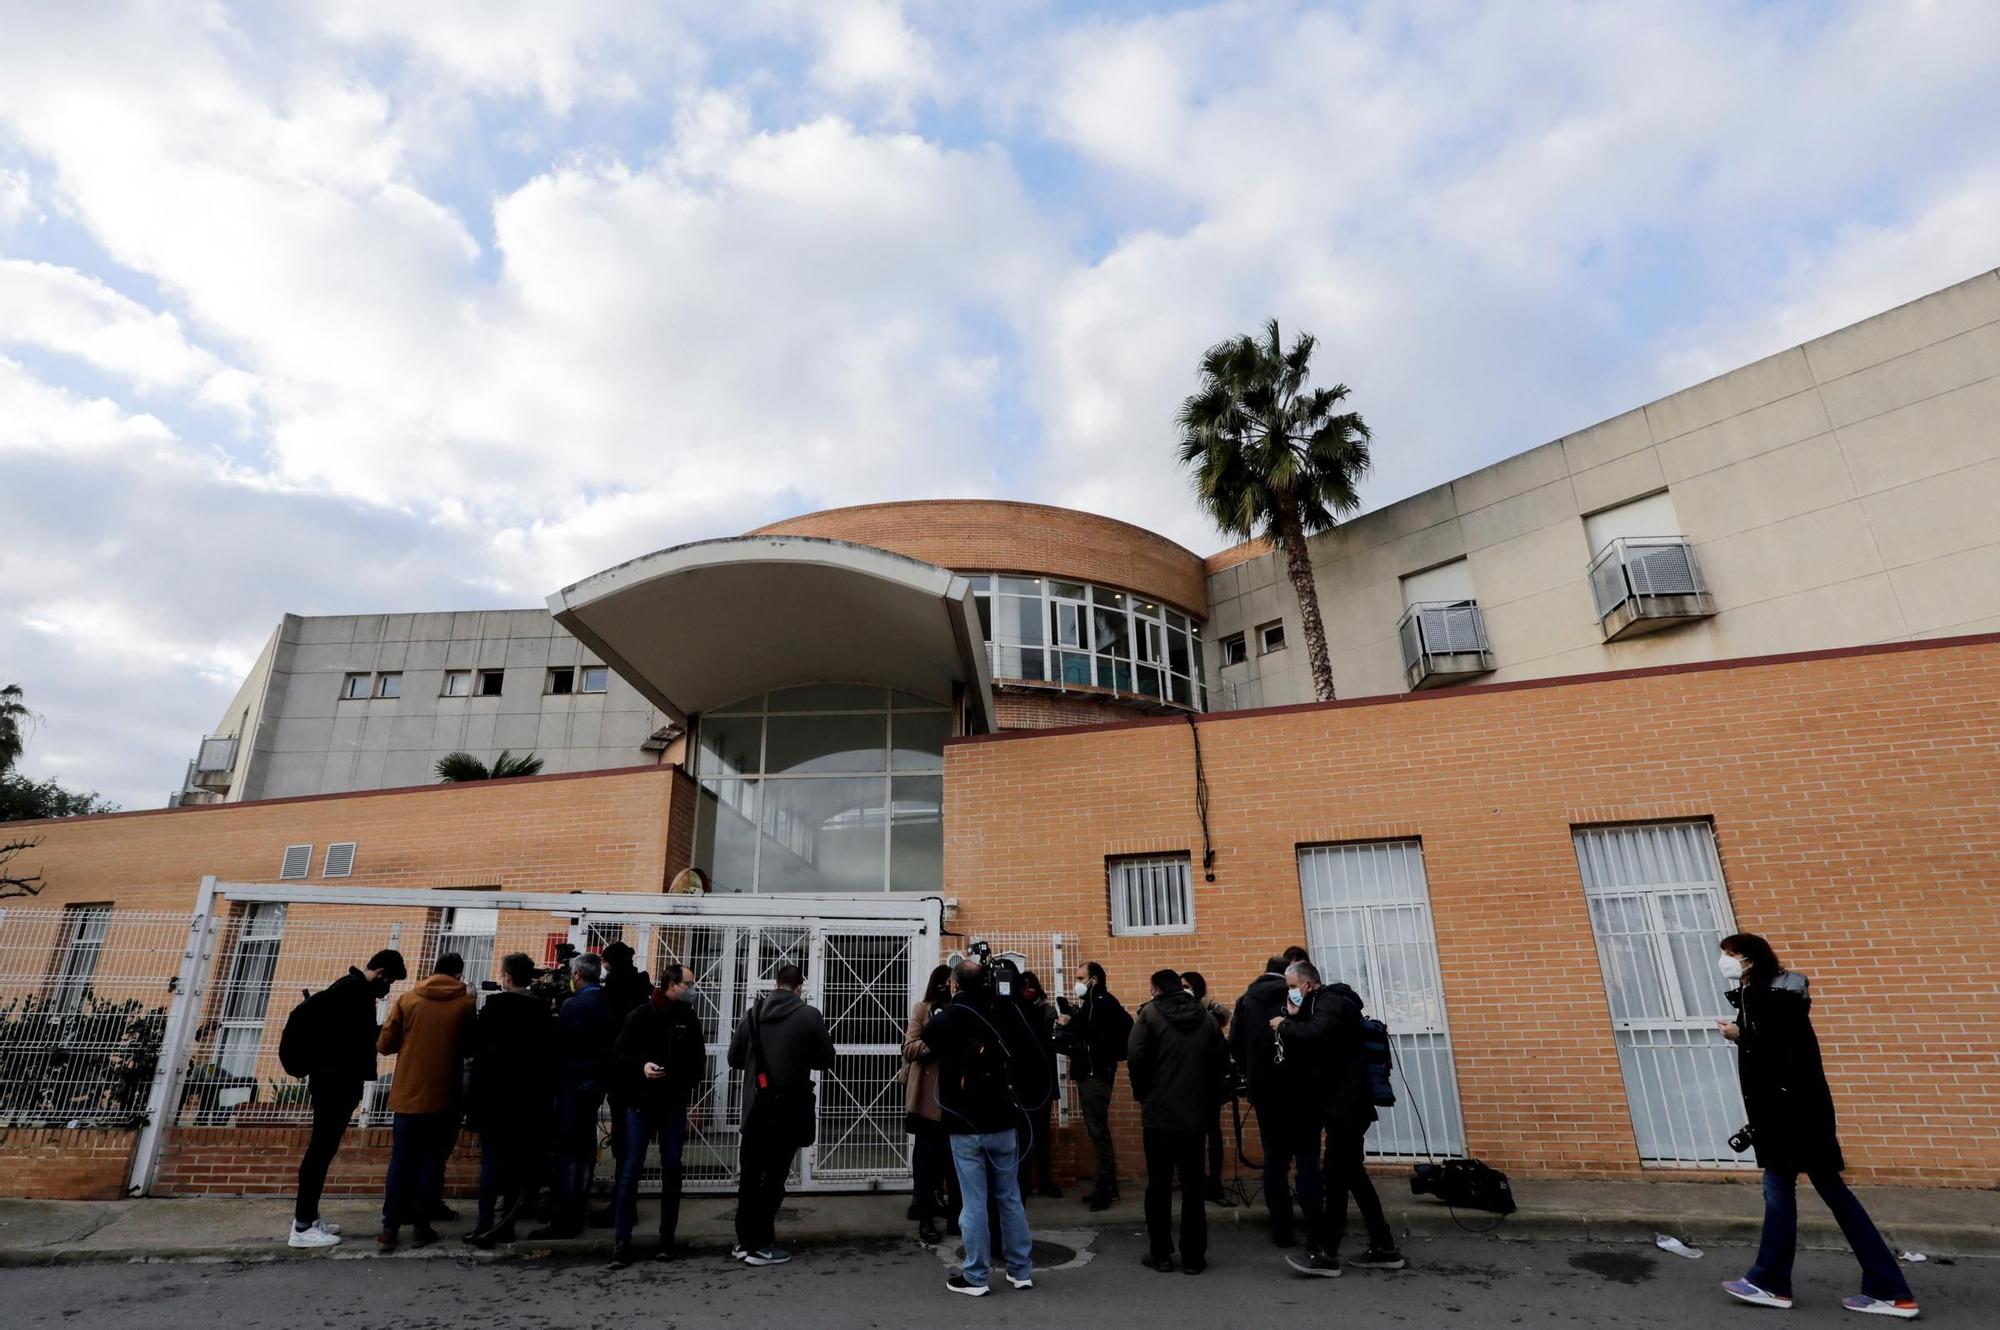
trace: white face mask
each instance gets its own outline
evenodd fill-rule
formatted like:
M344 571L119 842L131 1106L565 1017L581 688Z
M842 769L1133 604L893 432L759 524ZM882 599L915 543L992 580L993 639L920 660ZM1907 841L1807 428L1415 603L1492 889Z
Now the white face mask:
M1089 989L1088 981L1080 980L1075 983L1073 990L1074 996L1080 1000L1087 996Z
M1290 987L1288 991L1287 999L1289 1004L1293 1006L1298 1006L1302 1004L1303 998L1303 994L1301 990L1295 987Z
M1719 969L1722 976L1725 980L1735 982L1741 980L1744 970L1742 962L1738 957L1726 954L1719 957Z

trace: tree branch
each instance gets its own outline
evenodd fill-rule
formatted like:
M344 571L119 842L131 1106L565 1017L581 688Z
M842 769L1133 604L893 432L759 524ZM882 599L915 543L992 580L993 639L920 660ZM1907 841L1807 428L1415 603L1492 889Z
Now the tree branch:
M40 837L30 839L16 840L0 844L0 899L38 895L46 884L41 874L18 875L9 870L9 864L15 855L38 846L41 842Z

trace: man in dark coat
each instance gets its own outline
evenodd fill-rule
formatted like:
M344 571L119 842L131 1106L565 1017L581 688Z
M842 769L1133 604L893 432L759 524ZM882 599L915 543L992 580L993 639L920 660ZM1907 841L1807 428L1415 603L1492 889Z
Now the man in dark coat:
M1274 1243L1283 1249L1296 1243L1290 1175L1299 1135L1292 1097L1285 1084L1285 1067L1274 1060L1278 1042L1271 1022L1289 1011L1284 960L1274 956L1238 1001L1227 1033L1232 1053L1254 1111L1263 1161L1263 1190ZM1312 1152L1299 1161L1302 1180L1308 1167L1317 1174L1317 1137Z
M1362 1002L1356 991L1344 984L1322 987L1319 972L1311 961L1298 961L1287 967L1286 980L1302 994L1294 1014L1270 1022L1283 1045L1288 1069L1295 1058L1302 1060L1299 1082L1303 1112L1318 1104L1321 1115L1312 1132L1324 1125L1326 1148L1323 1168L1324 1196L1306 1195L1302 1170L1301 1200L1310 1228L1306 1258L1286 1258L1299 1273L1336 1278L1340 1272L1338 1249L1344 1235L1348 1198L1351 1194L1368 1230L1369 1248L1353 1263L1366 1268L1399 1269L1405 1265L1365 1167L1365 1135L1377 1116L1362 1040Z
M308 1092L312 1108L312 1133L298 1172L298 1196L288 1246L325 1247L339 1244L338 1229L320 1220L319 1205L327 1173L367 1083L376 1079L376 1003L408 975L401 952L387 948L372 955L365 968L353 968L326 989L305 999L310 1006L311 1036L306 1045Z
M515 1239L515 1220L531 1185L538 1149L549 1127L551 1103L547 1073L554 1042L555 1022L547 1004L529 991L537 972L530 956L515 952L502 959L500 992L488 996L475 1019L468 1119L480 1135L481 1163L477 1222L464 1241L482 1249Z
M805 976L799 966L787 963L774 974L775 986L736 1027L728 1054L729 1067L743 1072L744 1117L739 1149L739 1183L734 1256L753 1266L783 1264L791 1254L775 1244L774 1220L785 1195L786 1178L797 1150L809 1141L814 1130L811 1072L833 1067L835 1050L822 1014L799 997Z
M1072 1080L1077 1084L1079 1104L1095 1157L1095 1187L1086 1200L1093 1211L1108 1209L1119 1197L1115 1148L1108 1120L1118 1063L1124 1058L1132 1025L1130 1014L1109 991L1105 971L1098 962L1088 961L1077 968L1073 1000L1060 1000L1055 1035L1056 1049L1069 1057Z
M613 1014L614 1028L621 1031L630 1013L648 1003L652 997L653 986L646 972L637 969L634 962L635 952L631 946L619 939L603 946L601 956L605 969L602 985ZM624 1140L627 1116L631 1103L624 1077L613 1076L606 1091L611 1120L610 1143L615 1169L625 1158ZM607 1206L590 1216L591 1227L606 1227L614 1224L614 1206Z
M573 961L573 992L557 1015L557 1051L558 1074L555 1109L555 1145L558 1161L558 1200L553 1222L528 1235L537 1239L575 1237L584 1230L588 1197L596 1161L598 1119L610 1077L611 1053L618 1030L609 1000L602 987L602 962L596 954L584 953Z
M656 1133L659 1139L662 1171L659 1258L672 1259L682 1190L682 1158L688 1107L706 1078L707 1057L703 1027L689 1000L693 975L683 965L664 965L657 1000L643 1003L627 1014L614 1050L614 1082L621 1086L625 1110L625 1156L619 1160L614 1206L614 1268L630 1263L639 1181L648 1148Z
M1192 1275L1205 1270L1204 1149L1209 1115L1222 1096L1227 1064L1223 1036L1214 1018L1171 968L1151 976L1152 1000L1140 1008L1129 1039L1128 1060L1133 1093L1142 1105L1143 1143L1147 1169L1145 1207L1150 1249L1142 1262L1159 1273L1175 1269L1172 1235L1173 1192L1178 1178L1181 1206L1180 1267Z

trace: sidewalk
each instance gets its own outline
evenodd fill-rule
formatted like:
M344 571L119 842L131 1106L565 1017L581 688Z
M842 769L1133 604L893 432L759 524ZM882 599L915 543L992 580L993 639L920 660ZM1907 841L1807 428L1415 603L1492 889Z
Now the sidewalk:
M220 1198L67 1202L0 1199L0 1266L153 1260L409 1259L485 1257L457 1241L469 1229L470 1200L453 1201L465 1217L440 1227L445 1240L419 1252L406 1247L391 1257L378 1257L373 1240L379 1209L371 1197L328 1198L325 1217L344 1226L348 1241L326 1253L295 1250L284 1245L292 1208L289 1198ZM1727 1183L1522 1183L1515 1186L1519 1210L1492 1234L1498 1240L1651 1243L1656 1233L1670 1233L1697 1247L1755 1244L1761 1223L1761 1194L1751 1186ZM1958 1256L2000 1256L2000 1192L1862 1187L1859 1193L1894 1250ZM905 1220L906 1195L810 1195L789 1197L778 1225L785 1242L801 1245L914 1238L914 1226ZM1095 1215L1073 1198L1029 1201L1031 1226L1045 1230L1143 1228L1138 1184L1131 1183L1124 1202ZM1458 1235L1450 1213L1430 1198L1413 1198L1390 1178L1377 1179L1396 1231L1421 1238ZM692 1196L683 1205L681 1237L699 1251L720 1252L730 1246L733 1197ZM493 1256L602 1255L610 1250L608 1229L572 1241L517 1244ZM1801 1197L1800 1241L1807 1248L1844 1248L1838 1229L1815 1198ZM1209 1209L1210 1224L1264 1227L1266 1217L1260 1206ZM1495 1217L1461 1210L1459 1217L1471 1228L1484 1228ZM639 1238L657 1212L642 1199Z

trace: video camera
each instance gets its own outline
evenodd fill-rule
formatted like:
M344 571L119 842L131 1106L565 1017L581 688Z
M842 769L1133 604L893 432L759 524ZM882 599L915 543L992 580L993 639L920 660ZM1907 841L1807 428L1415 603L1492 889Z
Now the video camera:
M1415 1164L1410 1183L1412 1195L1433 1194L1450 1206L1486 1211L1504 1216L1515 1212L1516 1206L1506 1175L1476 1159L1468 1158L1454 1158L1432 1163Z
M993 993L1001 997L1015 997L1025 958L1015 953L994 953L989 942L975 937L968 945L966 951L954 958L955 962L970 960L978 964L985 975Z
M527 990L534 996L557 1007L571 994L571 977L570 964L579 952L574 944L565 941L556 945L554 953L555 963L537 971Z

